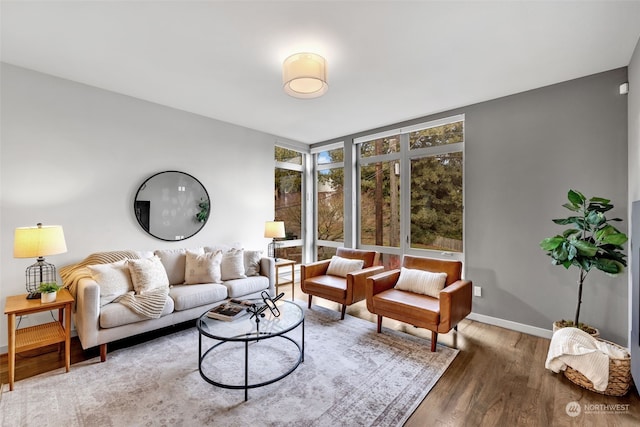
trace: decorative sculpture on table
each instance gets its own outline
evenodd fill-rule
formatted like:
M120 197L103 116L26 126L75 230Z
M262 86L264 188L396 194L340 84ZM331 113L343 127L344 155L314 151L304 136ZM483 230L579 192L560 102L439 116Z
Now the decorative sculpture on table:
M268 308L274 317L280 317L280 312L275 303L284 296L284 293L281 293L274 298L272 298L265 290L261 294L264 304L262 305L255 304L247 308L247 312L251 313L250 319L255 317L256 325L256 330L259 334L259 328L260 318L265 318L265 312Z

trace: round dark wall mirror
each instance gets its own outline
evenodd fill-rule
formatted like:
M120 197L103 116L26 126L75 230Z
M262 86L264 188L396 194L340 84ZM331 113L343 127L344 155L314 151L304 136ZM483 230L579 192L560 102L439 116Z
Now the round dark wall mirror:
M203 185L195 178L187 173L175 171L166 171L155 174L142 183L136 194L134 202L134 212L138 222L145 231L156 238L167 241L177 241L186 239L193 236L201 230L207 221L209 216L210 200L207 192Z

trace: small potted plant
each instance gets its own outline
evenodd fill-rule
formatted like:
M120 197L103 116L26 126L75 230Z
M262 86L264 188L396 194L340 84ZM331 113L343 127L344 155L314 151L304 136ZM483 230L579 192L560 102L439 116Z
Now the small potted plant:
M582 301L583 283L589 272L594 268L603 271L606 275L614 276L622 273L627 265L622 245L628 240L627 236L609 223L613 221L622 221L618 218L606 218L605 213L613 208L610 200L597 197L588 199L578 191L569 190L568 195L569 202L562 206L576 214L562 219L553 219L554 223L561 225L572 225L561 234L547 238L540 242L541 249L546 250L554 265L561 265L567 269L573 266L579 270L577 307L573 321L563 321L554 323L554 328L571 326L580 328L593 335L599 335L598 331L591 327L579 322L580 310Z
M57 292L61 287L55 282L48 282L44 283L41 283L38 290L41 294L41 303L50 303L56 301Z

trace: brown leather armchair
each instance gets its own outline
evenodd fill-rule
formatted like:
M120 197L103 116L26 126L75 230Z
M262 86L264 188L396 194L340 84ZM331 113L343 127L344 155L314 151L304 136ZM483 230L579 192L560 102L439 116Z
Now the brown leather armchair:
M385 267L377 265L379 261L379 253L375 251L370 251L342 248L337 248L336 255L343 258L364 260L363 269L348 273L346 278L326 274L331 260L325 260L301 266L301 290L308 295L308 306L310 309L312 302L312 295L342 304L341 319L345 317L346 306L365 299L365 290L367 277L383 271Z
M431 352L435 351L438 333L447 333L453 328L457 329L458 322L463 319L471 312L472 302L472 281L461 279L462 265L460 261L441 260L403 255L403 267L434 272L446 272L447 276L444 289L440 291L438 298L394 288L400 275L400 269L388 271L368 278L366 292L367 307L370 312L378 315L377 332L381 333L382 318L387 317L432 331L431 346Z

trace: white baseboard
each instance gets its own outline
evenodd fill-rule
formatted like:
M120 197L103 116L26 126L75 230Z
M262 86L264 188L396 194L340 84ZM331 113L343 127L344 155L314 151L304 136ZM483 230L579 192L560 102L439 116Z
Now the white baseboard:
M475 313L472 313L467 316L468 319L496 326L544 338L551 339L553 332L549 328L549 330L520 323Z

